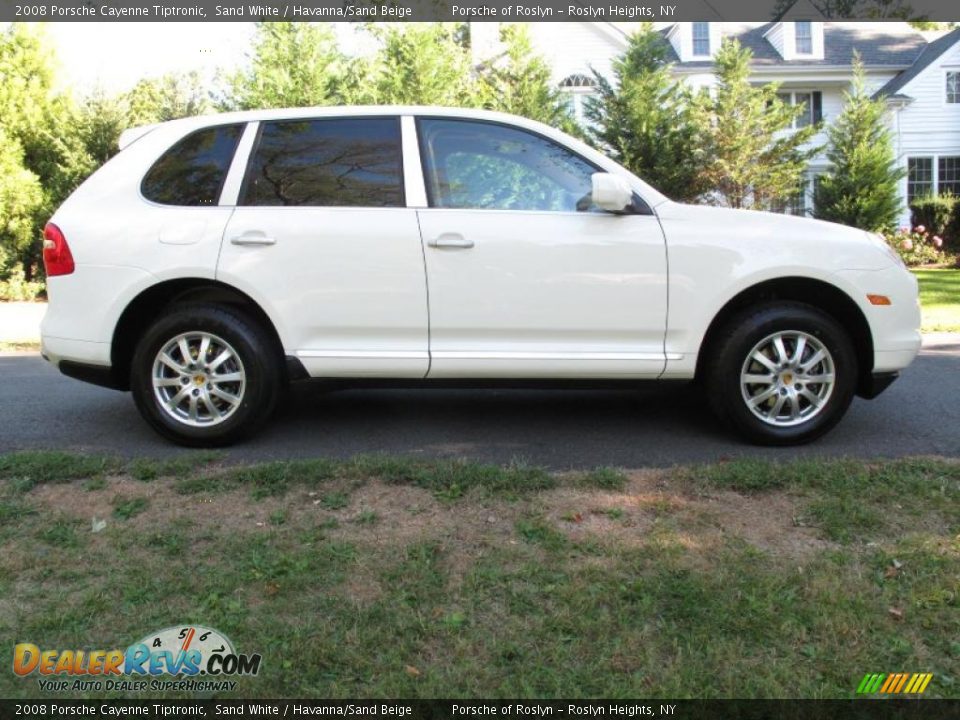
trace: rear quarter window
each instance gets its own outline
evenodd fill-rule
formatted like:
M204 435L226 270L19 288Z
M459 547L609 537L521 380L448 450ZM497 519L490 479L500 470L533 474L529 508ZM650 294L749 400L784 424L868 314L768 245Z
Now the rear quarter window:
M243 128L242 123L205 128L191 133L176 143L157 160L146 174L141 184L141 192L146 199L163 205L192 206L216 205Z

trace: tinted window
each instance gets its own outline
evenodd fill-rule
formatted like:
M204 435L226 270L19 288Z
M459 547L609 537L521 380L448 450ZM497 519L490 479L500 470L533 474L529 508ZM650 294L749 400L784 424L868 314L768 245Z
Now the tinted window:
M581 211L591 209L590 198L594 166L560 145L532 133L491 123L440 119L421 119L419 125L428 194L433 207L543 211Z
M242 202L247 205L349 206L392 207L403 206L402 161L399 118L354 118L272 122L263 124L259 141L248 171Z
M191 206L216 204L242 130L243 125L227 125L203 129L188 135L173 146L153 165L144 178L141 189L147 199L162 204Z

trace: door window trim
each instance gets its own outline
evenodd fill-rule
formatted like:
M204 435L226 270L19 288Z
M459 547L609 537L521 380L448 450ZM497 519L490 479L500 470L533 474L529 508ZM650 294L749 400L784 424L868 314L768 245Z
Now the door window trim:
M247 166L254 146L259 136L260 121L252 121L247 123L238 143L224 182L218 205L225 207L236 207L245 179Z
M561 148L594 169L594 172L609 172L595 162L584 157L565 144L538 131L497 120L486 118L476 118L426 114L415 116L414 120L417 139L416 145L420 163L420 177L424 190L425 208L436 211L502 212L532 214L537 213L546 213L552 215L568 215L584 217L591 214L598 215L618 215L614 213L589 213L576 211L531 210L496 208L458 208L440 207L435 205L427 178L428 174L427 161L428 152L426 148L422 124L423 120L437 120L489 125L529 134ZM633 191L634 211L623 214L630 215L655 215L650 206L638 193Z
M401 120L401 141L403 156L403 171L405 190L406 208L426 209L430 207L427 196L424 166L421 157L417 119L414 115L402 115Z

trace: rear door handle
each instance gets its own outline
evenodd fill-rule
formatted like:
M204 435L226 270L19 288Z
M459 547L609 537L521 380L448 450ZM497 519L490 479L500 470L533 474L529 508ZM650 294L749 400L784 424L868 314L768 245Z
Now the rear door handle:
M474 247L474 242L464 237L458 233L443 233L437 237L427 241L430 247L440 248L467 249Z
M260 231L250 231L237 236L232 237L230 241L232 245L251 246L264 246L277 244L275 238L271 237Z

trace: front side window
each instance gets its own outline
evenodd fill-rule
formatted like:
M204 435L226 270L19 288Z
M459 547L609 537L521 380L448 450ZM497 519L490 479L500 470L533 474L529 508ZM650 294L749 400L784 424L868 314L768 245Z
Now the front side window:
M709 22L693 22L693 56L710 56Z
M493 123L422 117L418 123L427 190L431 207L446 208L573 212L591 210L592 175L598 168L565 148L547 139L529 132Z
M948 194L956 196L960 196L960 157L956 156L950 157L940 157L938 161L938 191L940 195Z
M141 184L141 192L146 199L163 205L194 206L216 205L243 128L241 124L205 128L192 133L175 144L156 161L145 176Z
M946 73L946 102L950 104L955 104L960 103L960 71L950 71Z
M932 158L912 157L908 159L908 181L907 185L908 195L908 202L920 197L931 195L933 188L933 169Z
M241 196L241 204L264 206L332 206L399 207L404 205L401 141L399 117L386 118L343 118L288 120L263 123L257 145L250 162Z
M796 53L808 55L813 53L812 25L812 21L796 21L795 26Z

